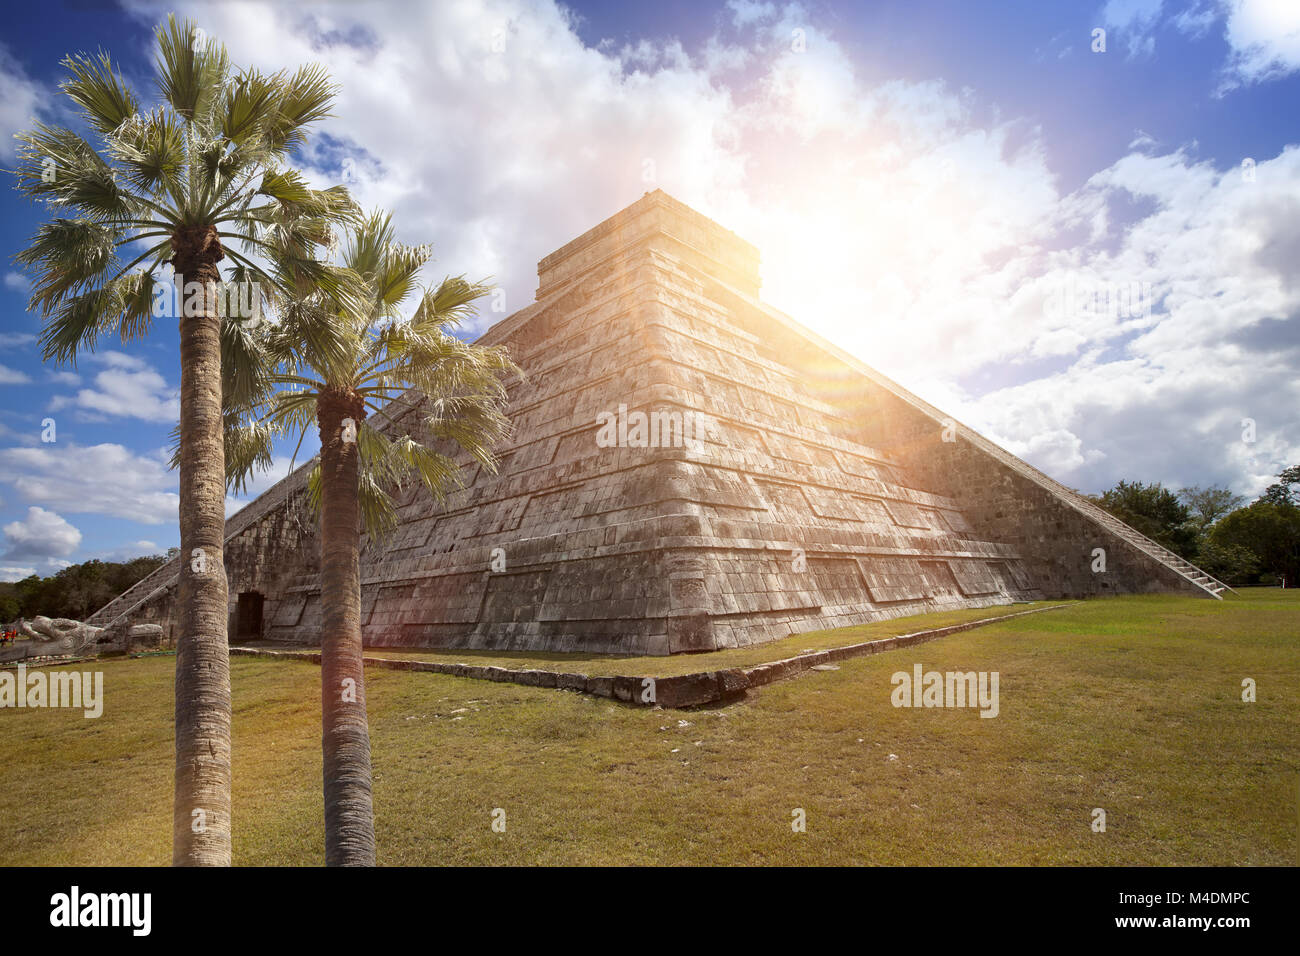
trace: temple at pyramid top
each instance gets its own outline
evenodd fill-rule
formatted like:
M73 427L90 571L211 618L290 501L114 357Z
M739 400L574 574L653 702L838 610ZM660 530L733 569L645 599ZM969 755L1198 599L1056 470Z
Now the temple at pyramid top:
M577 275L599 268L602 262L638 249L659 249L669 254L690 259L695 267L756 298L759 293L759 252L755 247L724 227L660 190L656 189L545 257L538 264L539 286L537 296L539 300L561 289Z
M501 447L495 474L460 454L460 486L438 504L418 485L400 491L397 532L366 543L362 557L362 638L371 646L454 647L662 655L748 645L795 633L941 609L1140 591L1171 591L1217 598L1222 584L759 299L758 250L662 191L655 190L541 260L537 300L493 326L479 341L503 344L527 375L508 387L513 437ZM307 644L320 642L319 537L305 498L309 463L228 519L225 555L232 640L262 638ZM158 570L95 614L91 622L156 622L176 638L176 563ZM421 395L410 391L373 420L377 428L424 439Z

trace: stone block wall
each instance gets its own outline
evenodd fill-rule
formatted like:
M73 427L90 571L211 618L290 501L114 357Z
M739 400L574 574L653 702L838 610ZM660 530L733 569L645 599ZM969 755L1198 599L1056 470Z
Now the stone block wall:
M687 207L656 191L540 262L538 302L493 327L481 341L505 344L527 375L508 389L514 435L502 448L495 474L460 455L462 485L436 505L418 485L401 493L398 531L383 541L365 541L362 555L363 637L368 646L536 649L634 654L667 654L746 645L795 633L933 610L1122 591L1188 588L1188 579L1134 545L1055 483L967 429L943 443L936 410L759 302L757 250ZM307 465L232 518L226 552L233 616L241 591L263 594L264 637L319 644L318 539L301 503ZM421 398L411 393L374 422L394 434L422 435ZM167 582L164 569L100 613L119 612ZM1108 574L1091 574L1091 548L1108 548ZM666 427L642 436L634 423L637 415ZM154 596L150 606L163 615L166 601Z

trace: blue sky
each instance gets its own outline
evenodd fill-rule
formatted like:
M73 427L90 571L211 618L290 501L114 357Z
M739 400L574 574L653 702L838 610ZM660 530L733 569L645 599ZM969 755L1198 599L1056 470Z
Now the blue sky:
M1286 0L1114 0L1092 3L966 2L569 4L502 0L428 5L369 3L28 4L8 11L0 49L0 165L12 167L11 135L35 118L66 120L56 89L64 53L107 49L142 92L150 93L151 26L174 8L226 43L236 64L278 69L317 59L343 84L337 111L298 159L317 182L346 181L365 205L392 209L403 240L435 244L431 273L495 277L511 313L533 299L537 260L652 188L662 188L756 243L762 254L765 298L1066 483L1093 492L1124 478L1258 492L1276 470L1298 461L1300 332L1300 5ZM177 544L175 477L164 465L179 384L174 326L161 321L146 342L107 343L72 369L42 365L35 341L41 318L26 313L27 281L11 261L40 221L41 209L6 188L0 197L0 447L0 579L49 572L71 561L158 551ZM287 452L254 493L285 473ZM41 441L45 420L55 420L56 442ZM485 311L479 329L505 316Z

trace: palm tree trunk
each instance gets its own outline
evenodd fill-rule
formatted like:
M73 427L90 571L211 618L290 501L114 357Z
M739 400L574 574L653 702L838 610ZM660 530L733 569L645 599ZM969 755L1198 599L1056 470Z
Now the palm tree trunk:
M318 400L318 420L321 442L321 583L323 622L321 661L322 685L322 744L327 866L373 866L375 862L371 759L365 696L360 619L358 448L356 437L365 409L355 394L324 390Z
M214 298L205 297L201 315L186 315L184 294L180 314L181 406L180 411L180 532L181 566L179 578L180 633L178 638L175 680L175 779L172 865L229 865L231 861L231 705L227 635L228 596L223 557L225 518L225 474L222 420L220 321ZM190 226L172 237L177 282L219 283L217 263L224 257L214 228Z

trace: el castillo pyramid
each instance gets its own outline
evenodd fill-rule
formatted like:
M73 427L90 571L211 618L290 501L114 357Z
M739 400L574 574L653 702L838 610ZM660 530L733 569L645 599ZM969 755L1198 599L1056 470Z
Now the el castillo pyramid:
M493 326L480 341L506 344L528 378L511 386L509 413L516 427L494 476L465 459L464 486L438 507L421 488L403 494L399 531L362 551L363 634L366 645L551 650L660 655L746 645L796 633L939 609L1156 590L1216 597L1225 586L759 300L759 254L753 246L661 191L654 191L540 261L537 301ZM231 595L231 638L319 643L318 538L304 499L309 463L229 519L225 555ZM91 622L159 623L174 640L175 566L168 564L96 613ZM376 423L392 432L418 430L420 396L409 393Z

